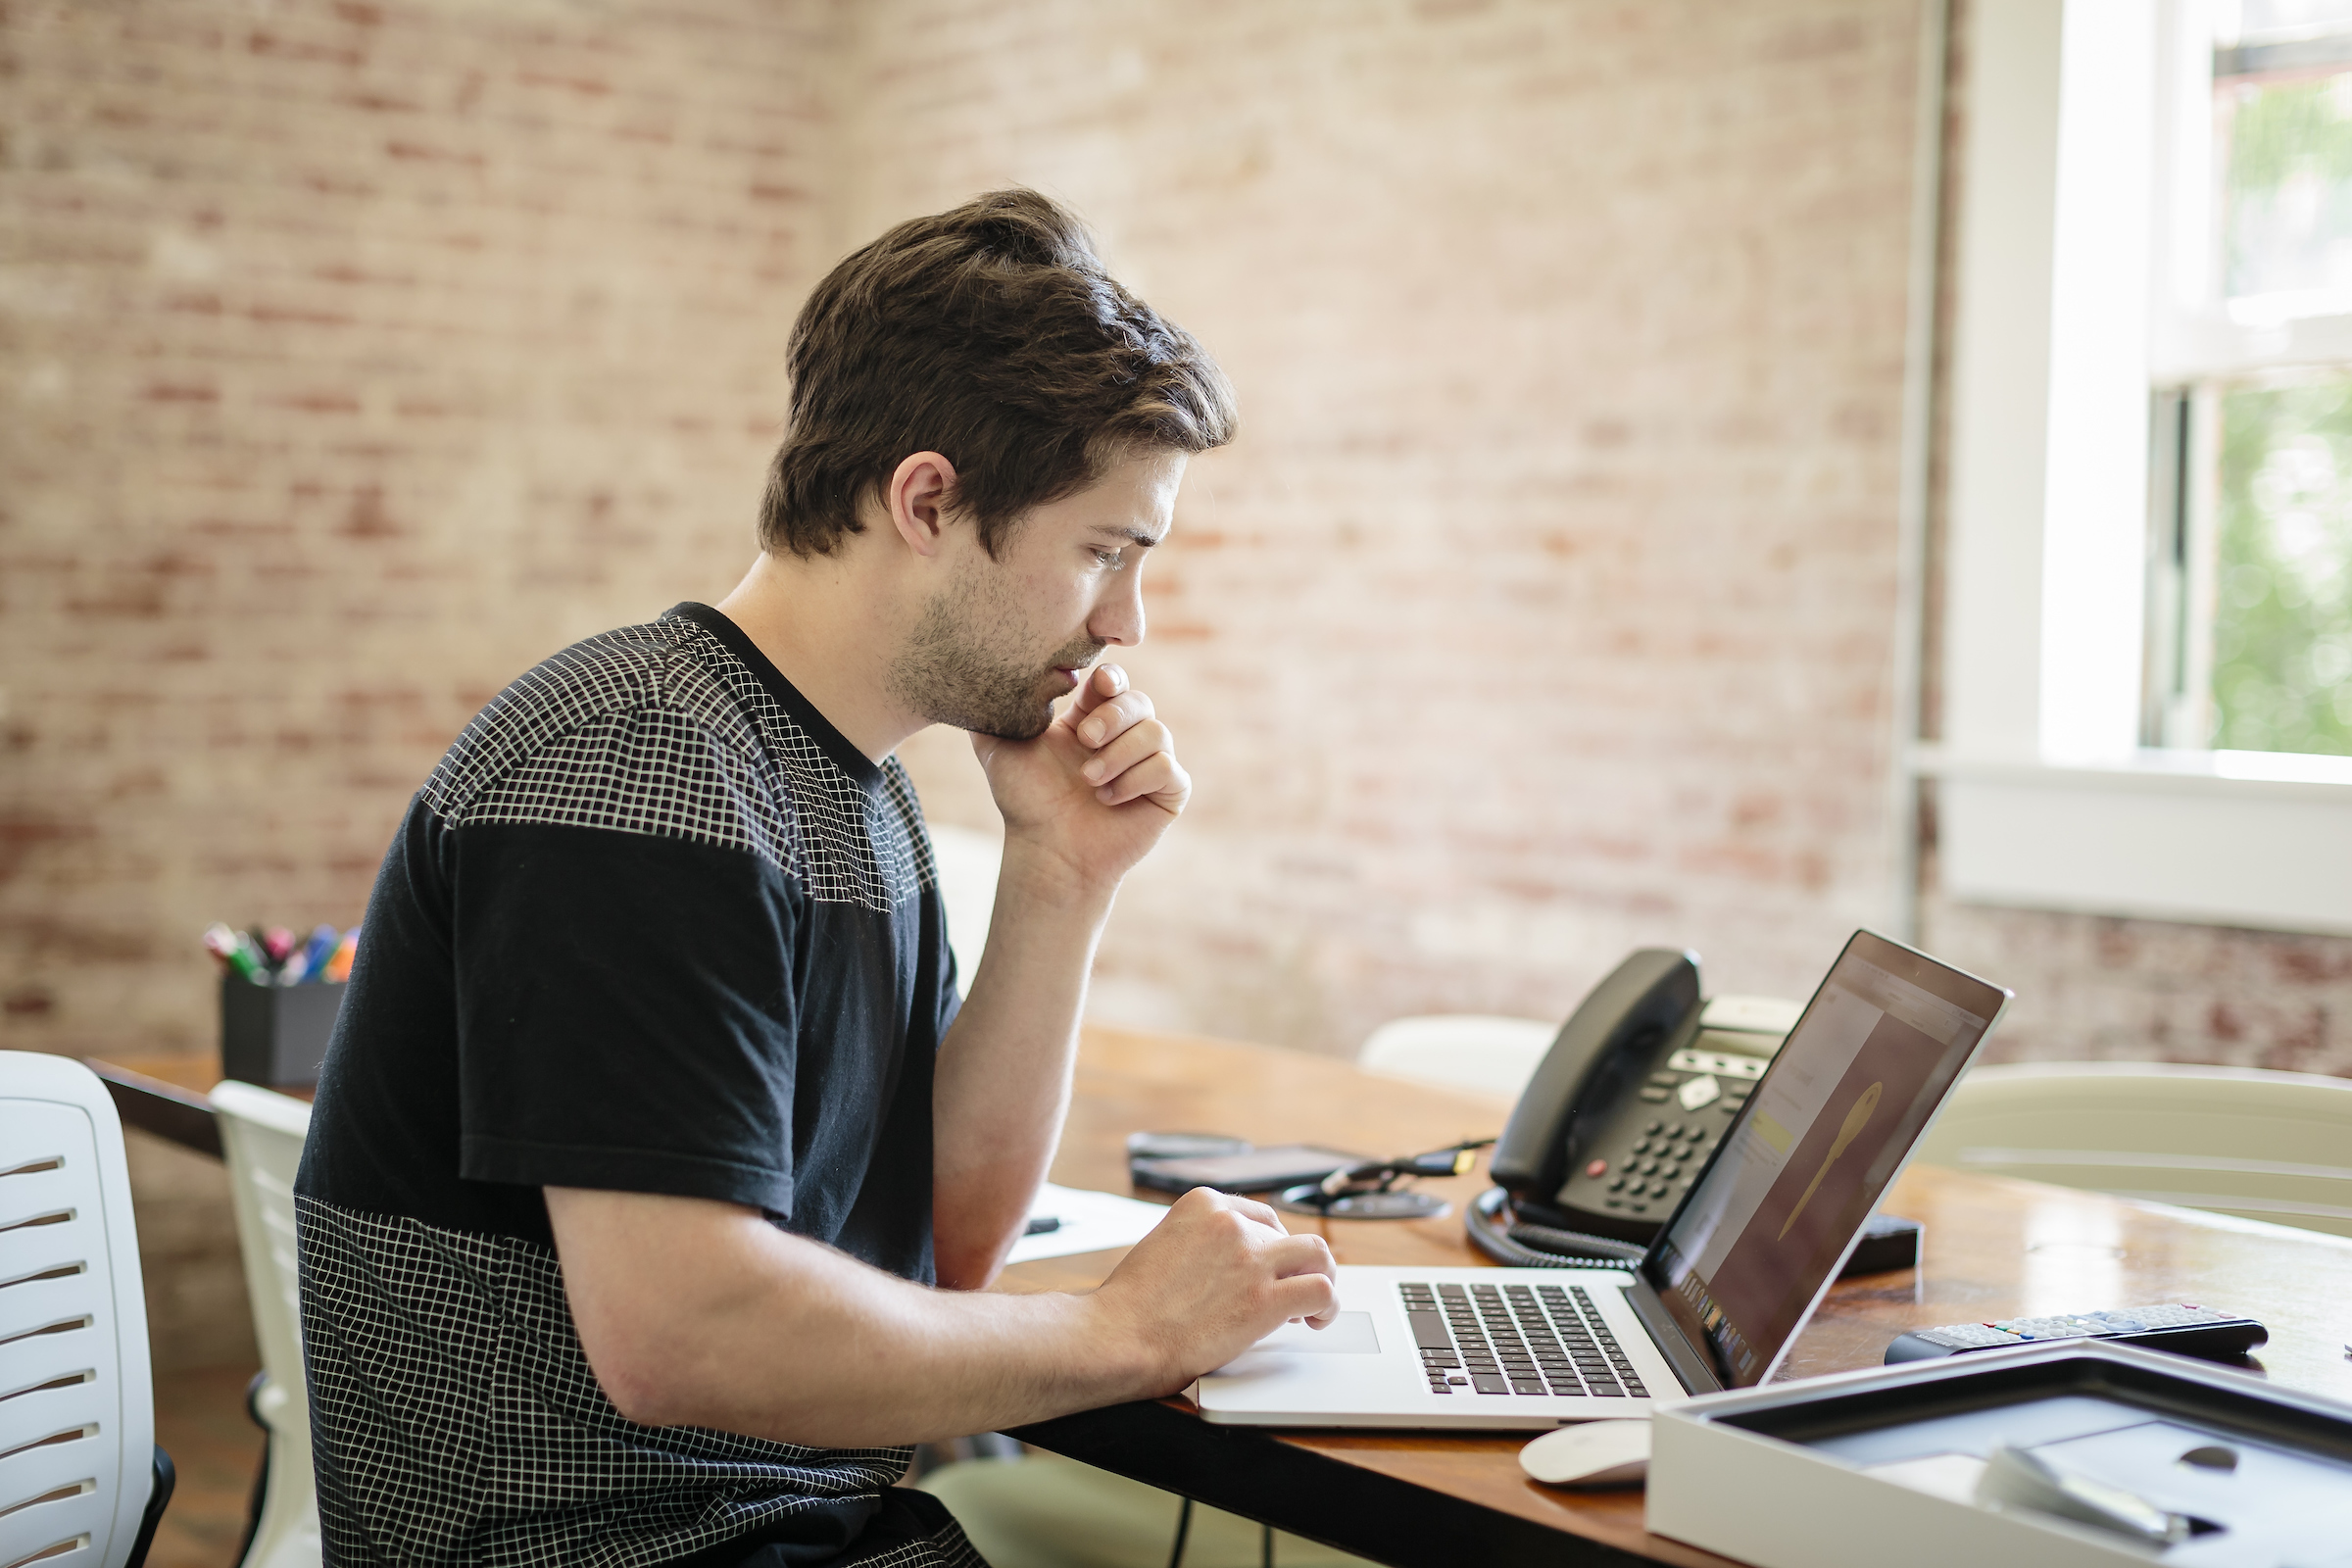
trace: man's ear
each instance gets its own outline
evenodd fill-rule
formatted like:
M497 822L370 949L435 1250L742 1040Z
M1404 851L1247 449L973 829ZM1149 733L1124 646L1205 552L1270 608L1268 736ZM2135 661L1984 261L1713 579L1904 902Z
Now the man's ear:
M899 464L887 484L884 500L892 525L906 544L918 556L933 557L941 551L947 532L954 522L953 507L957 474L951 461L937 452L925 451L909 455Z

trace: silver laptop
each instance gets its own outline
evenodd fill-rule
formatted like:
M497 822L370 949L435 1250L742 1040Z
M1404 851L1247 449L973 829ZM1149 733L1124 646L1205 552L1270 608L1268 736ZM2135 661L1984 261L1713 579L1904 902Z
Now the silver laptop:
M1297 1426L1409 1428L1542 1428L1597 1417L1641 1415L1697 1393L1761 1384L1778 1368L1946 1096L2006 1006L2011 993L1865 930L1850 939L1700 1175L1637 1266L1545 1268L1341 1266L1337 1321L1321 1331L1289 1324L1191 1389L1209 1422Z

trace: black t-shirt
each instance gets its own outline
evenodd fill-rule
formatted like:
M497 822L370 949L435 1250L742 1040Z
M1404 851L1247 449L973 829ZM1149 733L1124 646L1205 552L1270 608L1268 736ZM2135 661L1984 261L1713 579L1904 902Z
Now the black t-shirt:
M648 1429L624 1421L595 1386L565 1307L541 1190L549 1185L698 1197L759 1206L777 1224L909 1279L929 1282L933 1054L956 1008L951 961L922 816L903 769L863 759L716 610L682 604L656 622L589 638L525 674L477 715L416 798L380 870L320 1087L298 1184L304 1320L327 1557L335 1563L670 1561L737 1541L852 1549L906 1450L822 1451L693 1429ZM934 1556L969 1552L949 1524Z

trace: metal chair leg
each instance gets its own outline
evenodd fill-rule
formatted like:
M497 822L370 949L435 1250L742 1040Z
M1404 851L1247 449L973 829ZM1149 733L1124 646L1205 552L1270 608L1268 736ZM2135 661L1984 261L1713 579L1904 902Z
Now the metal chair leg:
M168 1452L159 1445L153 1450L151 1494L143 1513L141 1527L123 1568L142 1568L154 1539L158 1526L175 1489L175 1468Z
M267 1372L257 1372L248 1386L246 1404L249 1417L265 1436L265 1444L250 1497L247 1524L234 1561L242 1565L250 1553L263 1519L268 1497L268 1484L270 1467L270 1446L274 1440L270 1428L261 1415L258 1402L262 1393L270 1386Z

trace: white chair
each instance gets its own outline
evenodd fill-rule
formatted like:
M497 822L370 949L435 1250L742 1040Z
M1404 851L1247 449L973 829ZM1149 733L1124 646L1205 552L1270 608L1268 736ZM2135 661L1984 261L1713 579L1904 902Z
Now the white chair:
M1004 848L1000 837L953 824L937 824L930 827L939 889L946 917L950 945L956 962L958 995L967 995L986 944Z
M293 1185L310 1122L311 1106L298 1099L232 1080L217 1086L211 1095L229 1173L236 1224L263 1372L251 1402L254 1413L269 1435L260 1512L241 1568L316 1568L322 1560L300 1322L298 1259Z
M1378 1027L1358 1050L1357 1063L1366 1070L1433 1086L1494 1094L1516 1102L1561 1031L1561 1023L1495 1015L1441 1014L1402 1017ZM1730 995L1708 999L1700 1018L1703 1028L1738 1034L1786 1037L1802 1011L1802 1004L1763 996Z
M1368 1071L1429 1085L1490 1094L1516 1101L1561 1029L1559 1022L1482 1014L1440 1014L1399 1017L1376 1028L1358 1051L1357 1063Z
M1288 1568L1373 1568L1368 1561L1283 1532L1269 1533L1258 1523L1200 1504L1189 1508L1173 1494L1055 1455L1036 1454L1021 1459L968 1459L934 1470L915 1484L946 1501L980 1554L990 1563L1026 1568L1156 1568L1175 1560L1187 1568L1253 1568L1270 1561ZM1181 1531L1182 1550L1172 1551Z
M1962 1077L1918 1153L1919 1160L2352 1236L2352 1081L2326 1076L2251 1069L2132 1062L2051 1062L1980 1067Z
M101 1079L74 1060L42 1054L0 1053L0 1564L68 1568L138 1568L172 1488L171 1463L154 1442L151 1361L133 1214L120 1120Z

